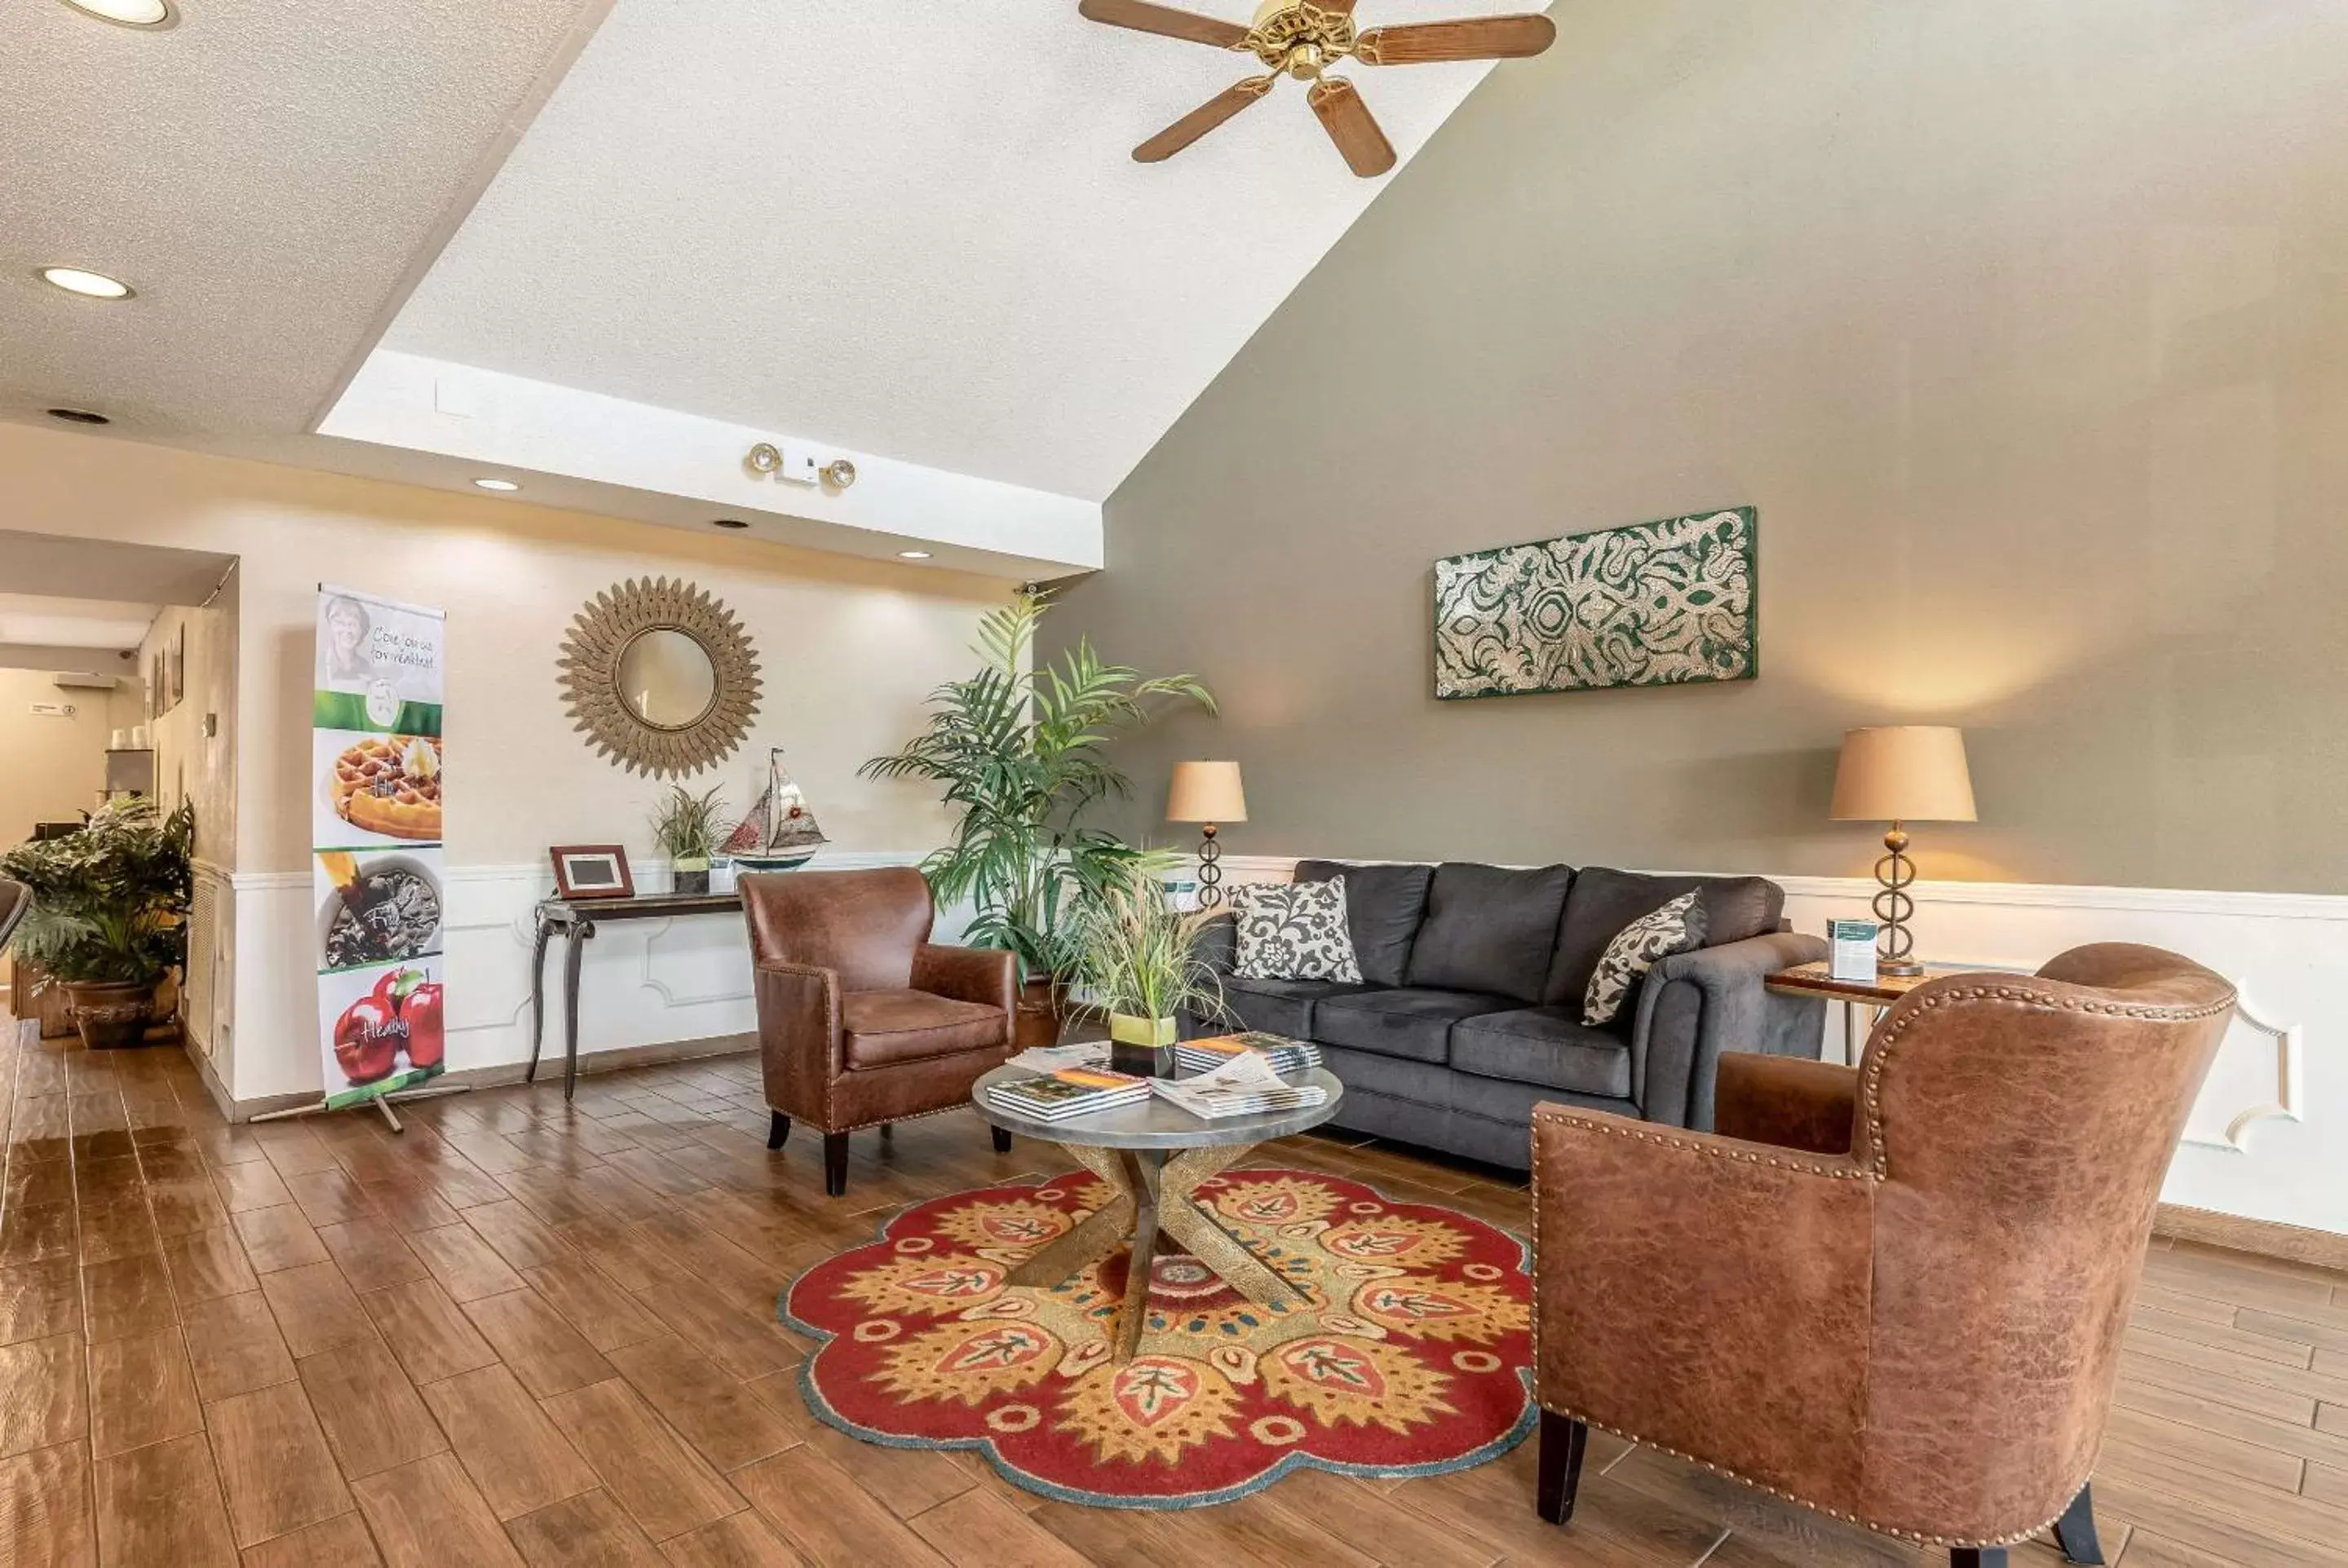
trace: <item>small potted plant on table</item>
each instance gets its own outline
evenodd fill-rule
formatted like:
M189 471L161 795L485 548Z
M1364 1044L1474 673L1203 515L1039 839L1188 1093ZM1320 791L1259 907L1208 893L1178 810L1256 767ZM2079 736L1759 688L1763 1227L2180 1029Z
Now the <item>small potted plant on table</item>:
M675 893L705 894L709 891L711 861L728 831L723 822L726 808L716 787L698 796L674 784L654 811L652 826L655 843L670 859Z
M21 845L0 857L0 873L32 888L33 907L15 938L15 948L66 990L73 1020L87 1049L117 1049L142 1043L160 984L185 962L187 917L192 894L192 812L185 803L166 816L146 797L135 796L99 808L79 833Z
M1113 1070L1146 1076L1161 1076L1169 1065L1182 1012L1219 1017L1226 1010L1219 979L1195 949L1212 910L1178 911L1157 878L1135 876L1111 884L1087 910L1081 924L1076 978L1089 1005L1108 1014Z

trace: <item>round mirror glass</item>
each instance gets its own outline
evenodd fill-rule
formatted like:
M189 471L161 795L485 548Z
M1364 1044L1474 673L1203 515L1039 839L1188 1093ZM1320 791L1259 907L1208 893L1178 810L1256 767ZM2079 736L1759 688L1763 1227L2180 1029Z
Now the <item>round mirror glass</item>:
M637 634L623 651L617 670L621 701L633 715L646 725L662 730L681 730L696 723L710 711L716 693L716 669L708 651L690 635L672 628L654 628Z

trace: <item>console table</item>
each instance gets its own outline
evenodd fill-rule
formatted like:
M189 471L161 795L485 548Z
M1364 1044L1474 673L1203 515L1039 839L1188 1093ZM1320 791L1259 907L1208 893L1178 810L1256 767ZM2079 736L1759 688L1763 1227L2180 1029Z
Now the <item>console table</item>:
M656 894L623 897L547 898L537 906L531 981L531 1053L524 1081L533 1083L540 1059L545 1008L544 972L548 946L557 929L565 934L563 974L566 1063L564 1091L567 1102L574 1095L578 1063L578 1020L581 968L583 948L602 923L720 914L740 915L742 905L737 892L701 894Z

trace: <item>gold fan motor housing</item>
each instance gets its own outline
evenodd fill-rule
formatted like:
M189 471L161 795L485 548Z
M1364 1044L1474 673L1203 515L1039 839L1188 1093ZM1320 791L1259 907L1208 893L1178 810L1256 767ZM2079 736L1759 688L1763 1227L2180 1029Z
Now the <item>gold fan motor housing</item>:
M1352 16L1293 0L1266 0L1257 10L1253 26L1240 47L1251 51L1266 67L1301 80L1316 79L1324 67L1354 53L1357 34Z

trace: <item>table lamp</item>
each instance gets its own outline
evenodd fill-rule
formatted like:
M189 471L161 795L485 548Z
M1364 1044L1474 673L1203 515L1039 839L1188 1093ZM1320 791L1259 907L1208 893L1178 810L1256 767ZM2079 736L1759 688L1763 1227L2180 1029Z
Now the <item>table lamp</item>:
M1879 950L1879 971L1887 976L1911 977L1923 974L1923 966L1913 959L1908 923L1914 907L1907 889L1916 879L1904 823L1919 821L1975 821L1977 815L1960 729L1941 726L1886 726L1848 731L1841 750L1830 815L1833 820L1887 821L1891 825L1883 839L1887 854L1877 861L1874 873L1881 887L1872 906L1886 929Z
M1247 815L1239 764L1232 761L1187 761L1175 764L1166 816L1169 822L1203 824L1200 859L1200 907L1210 908L1220 905L1218 824L1246 822Z

